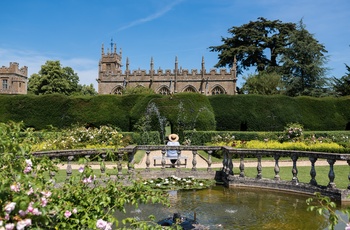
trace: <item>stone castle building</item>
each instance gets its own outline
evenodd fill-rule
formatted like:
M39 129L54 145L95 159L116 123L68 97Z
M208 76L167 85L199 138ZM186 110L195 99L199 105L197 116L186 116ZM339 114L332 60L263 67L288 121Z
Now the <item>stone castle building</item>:
M232 67L229 72L225 69L212 69L206 72L204 58L202 57L201 70L193 69L190 71L186 69L179 68L177 57L175 59L175 67L173 71L170 70L154 69L153 57L151 58L149 70L130 70L128 57L126 61L125 71L122 71L122 51L117 52L117 48L115 43L111 43L111 48L105 53L103 44L102 49L101 58L99 62L98 81L98 94L121 94L126 87L142 87L149 88L157 93L165 95L183 92L189 92L200 93L204 95L226 94L231 95L236 95L236 63L234 62Z
M0 69L0 94L27 94L27 78L28 70L27 66L23 66L22 68L19 68L19 64L15 62L10 62L10 66L8 67L2 66Z

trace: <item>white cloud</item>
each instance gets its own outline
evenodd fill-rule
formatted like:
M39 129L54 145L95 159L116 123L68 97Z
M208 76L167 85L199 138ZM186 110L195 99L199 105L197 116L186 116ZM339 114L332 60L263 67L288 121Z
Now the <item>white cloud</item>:
M168 12L175 6L184 0L178 0L172 2L168 5L167 5L163 8L153 14L150 15L144 18L139 19L131 22L126 25L121 27L117 29L117 32L119 32L126 29L148 22L152 21L162 16Z

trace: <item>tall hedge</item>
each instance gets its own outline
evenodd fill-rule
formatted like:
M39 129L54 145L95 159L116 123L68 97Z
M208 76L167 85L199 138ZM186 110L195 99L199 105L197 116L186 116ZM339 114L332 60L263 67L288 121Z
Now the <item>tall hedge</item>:
M148 113L151 120L151 130L159 131L159 120L154 113L158 112L160 117L164 117L173 132L181 134L185 130L200 130L205 131L209 130L228 131L281 131L288 123L297 122L303 125L306 130L350 130L350 97L330 98L299 97L295 98L284 96L238 95L233 96L227 95L204 96L192 93L180 93L169 96L165 96L153 94L139 94L122 96L114 95L102 95L86 97L70 97L58 94L37 96L29 95L0 95L0 122L5 122L9 120L22 121L28 126L38 129L44 129L49 125L59 128L67 127L73 124L84 124L93 126L108 125L118 127L123 131L135 131L137 126L145 124L143 119Z
M334 98L290 97L278 95L274 96L250 95L236 95L234 96L224 95L209 96L209 100L213 108L215 114L217 130L263 131L281 131L287 124L296 122L302 124L306 130L341 130L350 129L350 97Z

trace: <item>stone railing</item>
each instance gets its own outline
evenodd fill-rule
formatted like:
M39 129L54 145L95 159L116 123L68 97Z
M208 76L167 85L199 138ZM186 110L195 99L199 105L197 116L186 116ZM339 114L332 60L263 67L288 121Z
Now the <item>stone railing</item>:
M117 157L116 165L117 175L123 176L123 168L127 168L128 177L135 175L145 178L167 177L175 174L180 177L191 176L202 178L221 180L227 186L244 186L273 189L309 194L316 192L335 198L333 199L349 202L350 185L345 189L337 189L334 181L335 177L334 165L336 161L345 161L350 167L350 154L327 153L303 151L279 150L268 150L240 149L224 146L165 146L140 145L136 146L129 146L115 150L108 149L100 150L71 150L34 152L33 155L38 156L47 156L52 159L57 158L66 159L67 163L67 177L71 176L72 172L72 160L83 156L88 158L92 155L99 154L104 162L108 151L109 151ZM167 149L178 150L178 159L181 159L181 151L192 151L192 160L190 163L190 170L181 168L180 161L177 162L175 171L166 169L165 157ZM329 182L327 186L319 186L316 179L316 161L322 159L328 162L329 168L328 178ZM298 161L299 157L308 158L310 162L310 183L300 183L298 177ZM289 157L291 160L291 179L287 180L282 180L279 174L281 169L279 163L280 157ZM275 175L273 179L267 179L263 178L262 157L268 157L273 158L274 162L273 170ZM253 155L256 160L257 173L255 178L246 177L245 172L245 160L249 154L250 162ZM146 155L146 160L144 169L136 171L134 165L134 155L139 150L144 150ZM212 163L211 156L213 152L219 150L223 151L223 160L219 171L212 170ZM161 159L160 170L151 170L151 163L150 152L161 150ZM206 170L198 170L197 167L197 152L201 150L208 153L208 158L204 159L207 164ZM123 165L124 154L128 156L128 160L127 165ZM103 174L106 171L105 164L101 164L100 170ZM239 168L239 175L234 175L234 166ZM344 180L350 181L350 174ZM233 161L237 159L237 164ZM50 175L55 176L52 172Z
M317 192L345 202L350 202L350 183L347 187L347 189L337 189L334 181L335 177L334 165L336 161L341 161L346 162L350 167L350 154L326 153L320 152L302 151L282 150L240 149L228 147L223 147L223 159L222 178L228 186L249 186L282 190L310 194ZM329 166L328 180L329 179L328 185L324 186L318 185L316 178L316 168L315 164L317 160L325 160ZM301 157L309 159L310 163L310 179L309 183L300 183L298 177L298 159ZM290 180L281 180L279 173L280 173L279 159L282 157L289 157L292 162ZM262 157L272 157L274 160L274 165L273 169L275 174L274 178L269 180L263 179ZM257 173L255 178L247 178L245 175L245 159L249 154L250 160L253 155L257 160ZM237 163L239 170L239 174L234 176L234 164L233 159L239 159ZM350 181L350 173L344 180Z

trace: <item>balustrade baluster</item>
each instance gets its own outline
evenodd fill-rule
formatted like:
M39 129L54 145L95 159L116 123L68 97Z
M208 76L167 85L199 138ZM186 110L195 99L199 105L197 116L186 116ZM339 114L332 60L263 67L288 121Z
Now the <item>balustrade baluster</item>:
M128 152L128 171L130 172L134 170L134 159L135 151L131 151L133 152Z
M181 155L181 150L177 150L177 154L178 154L176 165L177 163L177 169L180 170L181 163L180 159Z
M309 159L311 163L311 168L310 173L311 179L309 183L312 185L315 185L316 187L317 183L317 182L315 178L316 176L315 163L317 160L317 158L315 157L310 156Z
M240 155L240 165L239 167L240 171L240 175L238 176L242 177L245 177L244 168L245 170L244 159L244 155L242 152Z
M150 160L149 156L150 154L150 150L146 150L146 167L145 171L149 172L150 170Z
M347 189L350 190L350 184L349 182ZM348 165L350 166L350 160L347 160ZM349 172L348 179L350 182L350 174Z
M166 161L165 158L166 150L163 149L161 152L162 156L161 163L162 167L161 168L163 171L165 168Z
M214 151L209 150L207 151L208 155L208 166L207 171L210 172L212 171L211 167L212 163L212 158L211 160L212 152Z
M72 169L71 162L74 158L74 156L69 156L67 157L67 161L66 176L66 180L68 181L72 174Z
M121 153L118 153L118 164L117 165L118 175L122 175L122 163L123 155L125 154Z
M106 170L105 160L106 156L106 154L101 154L102 161L100 165L100 170L102 174L104 174Z
M279 161L280 155L276 154L274 156L275 163L274 170L275 174L274 179L275 180L279 181L280 179L279 171L280 173Z
M335 177L334 168L333 169L334 163L337 161L334 159L327 159L327 161L330 166L329 175L328 173L329 181L328 187L333 189L336 188L336 184L334 182Z
M192 166L193 164L192 171L197 171L196 167L197 163L196 159L197 151L198 150L193 150L192 153L193 155Z
M49 174L50 179L53 181L54 181L54 178L56 174L55 171L50 171ZM57 158L55 157L51 157L50 160L53 161Z
M233 157L233 153L229 151L228 152L228 175L234 175L233 168L233 159L232 161Z
M223 165L222 170L225 174L226 172L228 158L227 150L225 148L223 151L223 159L222 163Z
M262 156L261 155L257 155L258 160L257 167L257 173L258 171L256 178L258 179L262 179L262 167L261 160Z
M294 154L291 157L291 158L293 162L292 172L293 178L292 176L292 181L294 184L298 184L299 183L297 175L298 175L298 171L296 163L298 159L298 155Z

